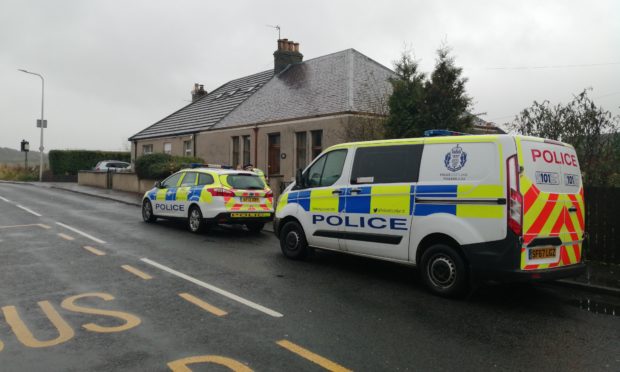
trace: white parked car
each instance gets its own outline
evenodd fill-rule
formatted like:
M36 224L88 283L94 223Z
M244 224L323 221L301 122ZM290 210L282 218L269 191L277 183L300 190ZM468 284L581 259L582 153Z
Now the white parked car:
M96 171L113 171L111 172L131 170L131 164L127 162L120 161L114 160L106 160L98 162L94 169Z

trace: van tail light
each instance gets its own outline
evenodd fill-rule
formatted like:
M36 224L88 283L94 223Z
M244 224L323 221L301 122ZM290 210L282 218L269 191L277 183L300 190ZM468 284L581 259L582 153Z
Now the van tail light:
M519 167L517 155L513 155L507 159L507 188L508 192L507 213L507 224L509 229L513 231L516 235L520 236L522 232L523 208L523 198L519 188Z
M219 187L220 188L208 188L207 191L211 193L212 196L227 197L235 197L235 193L232 191L228 189Z
M273 192L272 190L268 190L265 195L266 198L273 198Z

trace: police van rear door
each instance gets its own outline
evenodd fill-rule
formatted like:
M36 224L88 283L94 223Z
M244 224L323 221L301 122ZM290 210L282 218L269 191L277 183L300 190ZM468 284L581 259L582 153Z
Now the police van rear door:
M349 252L400 260L408 260L408 248L414 192L418 178L423 145L414 143L384 146L357 147L351 173L350 184L346 192L344 218L344 235L346 248Z
M537 138L517 137L517 141L520 142L520 163L523 167L523 172L520 178L520 187L523 198L523 233L524 245L522 249L521 268L525 270L543 269L574 264L581 261L582 238L584 226L584 208L580 169L575 151L572 147L559 142Z

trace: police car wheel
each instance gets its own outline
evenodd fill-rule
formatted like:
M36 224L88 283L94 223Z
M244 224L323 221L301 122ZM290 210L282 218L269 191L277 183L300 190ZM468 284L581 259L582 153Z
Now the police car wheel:
M440 295L448 297L457 297L464 294L467 288L467 271L465 263L459 254L449 246L441 244L436 244L427 249L422 256L421 274L423 280L428 288L433 292Z
M154 216L151 202L148 200L144 200L142 207L142 216L144 221L148 223L156 221L157 218Z
M280 243L282 252L287 258L299 260L304 259L308 254L308 246L303 229L297 222L287 222L282 228L280 235Z
M205 228L206 223L203 218L200 208L194 206L190 208L188 215L188 227L191 232L196 233L202 232Z

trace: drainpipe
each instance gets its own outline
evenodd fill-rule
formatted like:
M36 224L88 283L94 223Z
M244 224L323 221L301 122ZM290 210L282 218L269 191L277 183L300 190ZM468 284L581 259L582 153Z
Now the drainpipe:
M134 140L133 142L134 146L134 163L137 158L137 147L138 141Z
M254 166L257 167L258 167L258 158L257 160L258 153L258 149L257 145L258 141L258 130L259 130L257 126L256 125L253 129L254 133Z
M196 155L196 139L197 135L195 133L191 135L192 142L193 156L195 159Z

